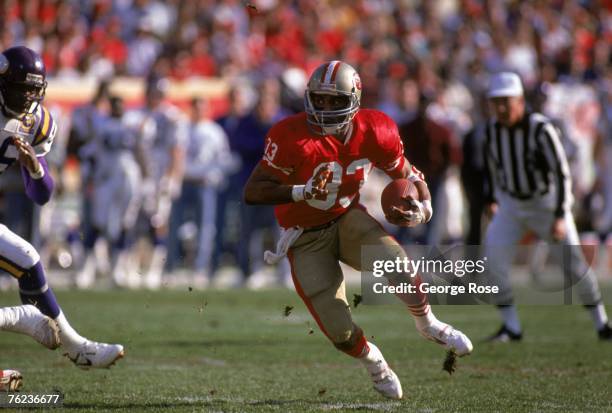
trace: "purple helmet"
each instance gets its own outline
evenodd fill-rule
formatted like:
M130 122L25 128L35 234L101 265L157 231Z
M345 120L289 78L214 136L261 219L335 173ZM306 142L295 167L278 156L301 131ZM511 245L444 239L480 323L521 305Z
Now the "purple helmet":
M6 116L21 117L29 113L33 113L44 97L47 84L45 66L40 56L32 50L23 46L19 46L6 49L0 56L0 107Z

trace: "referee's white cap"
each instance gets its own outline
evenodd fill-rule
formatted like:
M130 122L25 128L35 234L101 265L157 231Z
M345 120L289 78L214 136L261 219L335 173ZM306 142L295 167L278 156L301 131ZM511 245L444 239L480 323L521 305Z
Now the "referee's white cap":
M490 98L502 97L523 96L523 88L521 80L517 74L510 72L502 72L496 74L491 77L487 96Z

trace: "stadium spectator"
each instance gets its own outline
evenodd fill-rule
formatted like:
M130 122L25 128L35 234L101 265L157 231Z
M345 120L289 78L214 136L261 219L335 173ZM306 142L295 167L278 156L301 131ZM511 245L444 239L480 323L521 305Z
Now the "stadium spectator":
M97 132L108 115L110 110L109 95L109 83L101 82L90 102L74 109L72 115L72 123L67 148L67 155L78 160L80 167L80 220L78 233L67 234L76 269L75 280L76 285L84 287L90 285L92 278L89 274L96 269L85 270L85 253L93 249L97 237L93 228L92 220L93 198L93 185L94 165L93 160L95 155L92 151L93 145L88 145L95 140Z
M428 112L430 99L421 92L415 118L409 122L398 126L403 141L405 154L410 157L412 164L426 175L434 210L438 210L438 203L441 189L450 167L461 165L461 151L457 139L449 129L432 119ZM432 219L425 227L425 233L420 241L430 245L438 244L441 240L439 234L435 233L434 229L437 220L442 220L446 218L438 213ZM405 238L410 233L403 228L400 232L400 238Z
M94 169L92 179L93 186L92 209L93 242L99 236L106 240L110 259L109 272L116 286L127 286L134 277L136 269L130 251L130 245L134 236L134 229L140 206L140 195L141 171L135 155L136 140L135 131L125 127L123 120L124 108L122 98L110 97L110 114L101 124L93 141L88 144L92 149ZM84 268L77 279L77 286L81 288L90 287L95 280L96 257L93 252L93 243L89 242Z
M266 134L273 124L287 115L286 111L279 106L280 94L280 85L276 79L267 79L258 89L259 95L257 103L254 109L240 120L237 126L232 147L241 159L241 169L239 173L239 188L243 188L252 171L259 162L264 149ZM278 229L275 223L273 209L268 206L259 206L253 207L242 204L240 211L240 235L238 249L238 262L245 280L255 273L259 276L264 264L263 259L264 243L263 236L267 233L275 238L278 233ZM253 279L253 283L259 282L259 277Z
M153 248L144 279L144 284L147 288L156 289L161 288L163 271L167 255L167 242L169 218L172 203L180 193L183 176L185 149L187 138L186 122L181 112L175 107L166 102L167 82L164 78L147 85L145 96L145 104L143 108L126 113L125 124L136 133L136 149L142 172L143 180L141 186L143 200L141 214L146 229L146 235L150 238Z
M150 21L142 19L139 24L136 36L129 44L128 48L127 69L127 74L134 76L146 76L149 72L150 68L158 56L161 52L163 45L154 35L152 31L153 25Z
M197 97L191 101L188 141L186 146L185 169L180 196L173 202L171 217L169 239L169 253L166 268L171 272L185 256L180 240L180 229L190 218L196 227L196 252L193 265L195 271L193 280L198 287L205 287L208 283L211 272L211 262L217 228L217 196L219 189L225 182L226 177L236 168L237 163L230 151L228 139L223 129L215 122L210 119L210 109L206 100Z
M224 230L217 232L215 239L215 247L213 255L211 271L214 273L222 263L223 256L233 256L236 261L238 256L239 226L240 195L242 189L241 185L240 164L236 171L228 175L227 184L221 188L218 197L216 227ZM244 81L235 83L230 89L228 95L228 112L217 121L227 135L230 143L230 150L235 154L235 144L239 141L236 133L240 121L250 110L249 94L250 84ZM237 162L241 162L240 157L236 155Z

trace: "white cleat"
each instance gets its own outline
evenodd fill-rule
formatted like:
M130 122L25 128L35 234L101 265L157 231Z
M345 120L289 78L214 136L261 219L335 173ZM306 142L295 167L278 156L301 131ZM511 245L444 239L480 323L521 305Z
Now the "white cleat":
M374 384L374 389L387 398L399 400L403 397L403 391L398 377L388 365L379 349L371 343L367 343L370 348L368 356L362 360L368 371Z
M70 351L64 354L69 359L77 366L84 369L95 368L108 368L114 364L120 358L124 357L124 350L122 345L101 343L90 341L85 341L79 348L74 351Z
M44 346L50 349L55 349L59 347L61 343L59 335L59 328L56 322L43 314L34 305L21 305L21 306L1 308L4 324L1 329L7 331L28 335Z
M419 331L422 336L429 340L437 343L443 346L448 350L453 352L460 357L468 355L472 352L473 348L472 342L465 334L449 325L440 321L436 321L435 323Z
M22 377L21 373L15 370L0 370L0 391L11 392L18 391L22 385Z

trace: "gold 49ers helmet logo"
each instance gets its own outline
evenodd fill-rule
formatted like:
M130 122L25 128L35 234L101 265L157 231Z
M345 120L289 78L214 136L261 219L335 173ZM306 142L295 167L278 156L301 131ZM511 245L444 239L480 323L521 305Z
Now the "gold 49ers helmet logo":
M354 79L354 83L357 90L361 90L362 89L362 85L360 77L358 73L356 72L355 71L353 75Z
M26 114L21 120L21 124L19 129L27 133L29 133L34 125L35 121L35 116L32 114Z

